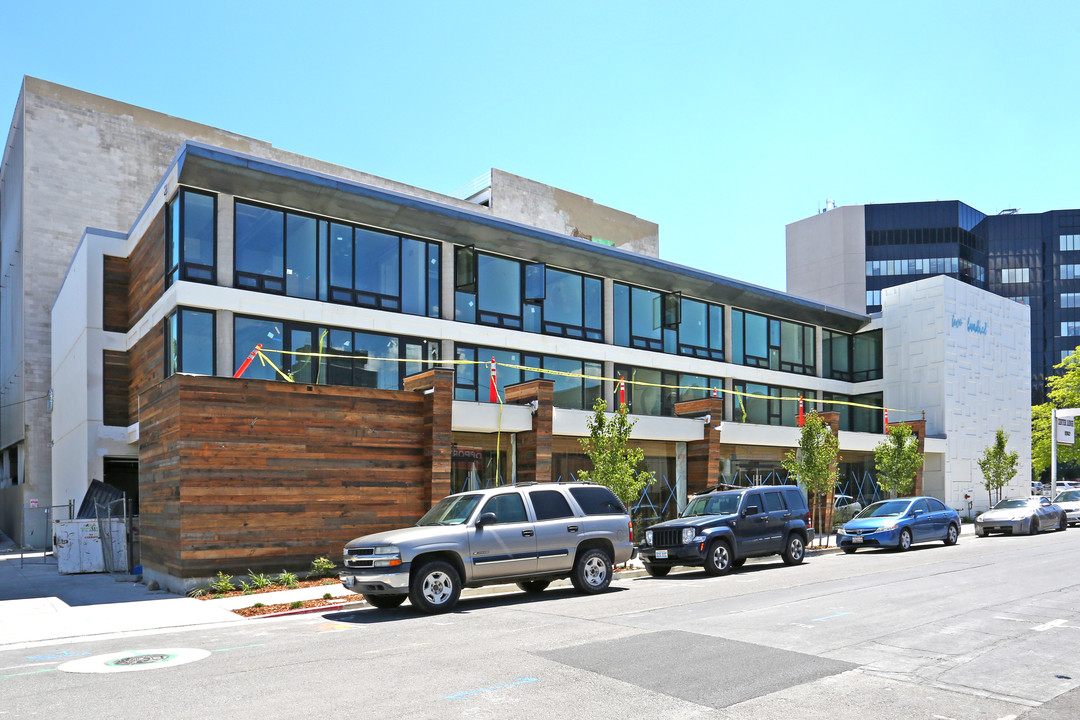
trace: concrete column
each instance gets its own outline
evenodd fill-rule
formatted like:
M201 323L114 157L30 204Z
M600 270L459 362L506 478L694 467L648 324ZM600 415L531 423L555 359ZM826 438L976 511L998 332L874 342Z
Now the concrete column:
M234 352L234 312L226 310L217 310L215 316L215 374L224 377L230 377L236 372Z
M425 493L424 501L429 508L438 500L450 494L452 445L453 370L434 368L404 378L404 390L425 393L424 425L425 429L423 449L425 460L431 467L430 480Z
M456 247L453 243L443 242L440 247L441 251L441 274L440 297L440 315L443 320L453 320L455 315L455 295L454 260Z
M523 405L535 401L536 408L533 414L533 426L531 431L517 433L516 448L516 478L518 482L550 482L552 478L552 440L553 394L554 382L546 379L537 379L506 386L504 391L506 403Z
M686 481L681 502L685 503L685 494L695 494L719 483L721 461L720 444L720 431L715 429L719 425L723 412L723 398L707 398L675 403L674 410L676 417L702 418L709 417L709 421L705 423L703 440L686 442Z
M230 194L218 193L217 199L216 217L217 221L216 232L216 245L217 285L224 287L232 287L234 270L234 196Z

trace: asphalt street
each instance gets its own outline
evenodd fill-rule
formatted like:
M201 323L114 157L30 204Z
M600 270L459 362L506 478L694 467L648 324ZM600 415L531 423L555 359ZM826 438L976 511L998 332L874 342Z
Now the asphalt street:
M879 551L813 556L796 568L771 559L753 561L728 577L710 578L699 572L616 581L610 593L586 598L563 586L536 597L517 592L466 598L450 615L421 616L409 608L304 615L177 631L153 631L0 649L0 718L115 718L322 717L341 714L364 718L840 718L1080 718L1080 657L1072 648L1080 636L1080 588L1071 575L1072 560L1080 549L1080 530L1025 537L974 538L968 529L957 546L924 545L903 554Z

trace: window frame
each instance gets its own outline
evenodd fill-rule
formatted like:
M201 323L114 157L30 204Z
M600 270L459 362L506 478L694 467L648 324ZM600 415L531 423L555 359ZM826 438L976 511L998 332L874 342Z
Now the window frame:
M794 374L813 376L817 374L817 360L816 344L818 327L812 325L738 308L732 308L732 323L733 360L738 364ZM766 323L765 347L767 356L749 355L746 350L746 320L748 315L764 319ZM785 324L794 325L799 331L804 359L808 353L812 355L810 362L796 363L783 358L783 332ZM736 336L742 340L742 347L736 348ZM807 330L811 332L807 343ZM738 320L735 313L739 314Z
M194 189L180 185L171 200L166 203L165 214L165 287L167 288L177 282L195 282L212 285L217 283L218 222L217 221L218 197L216 193ZM210 265L190 262L185 259L186 251L184 229L186 222L186 197L189 193L210 198L212 203L211 256L213 261ZM209 273L209 278L191 277L188 272L189 267L201 269ZM176 250L177 264L172 263L173 250ZM173 210L177 206L175 223Z
M217 342L217 313L212 310L182 306L176 306L171 312L166 315L163 324L164 345L163 372L164 379L180 373L202 375L208 377L216 376L217 366L216 360ZM197 313L205 315L209 315L211 323L210 346L211 356L210 361L211 373L207 374L192 372L183 368L184 346L184 313ZM173 363L173 355L170 349L172 322L175 322L176 342L175 367Z

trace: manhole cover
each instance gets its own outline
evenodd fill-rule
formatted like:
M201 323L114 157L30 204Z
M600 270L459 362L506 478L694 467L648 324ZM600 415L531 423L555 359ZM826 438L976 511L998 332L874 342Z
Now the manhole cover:
M175 666L197 661L209 656L210 651L199 649L180 648L174 649L131 650L92 656L78 659L60 665L57 669L64 672L81 673L105 673L126 672L155 669Z

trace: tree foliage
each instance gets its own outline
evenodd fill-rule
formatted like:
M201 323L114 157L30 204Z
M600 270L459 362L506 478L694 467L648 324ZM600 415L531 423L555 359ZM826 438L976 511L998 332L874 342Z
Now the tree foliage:
M824 506L829 494L835 487L837 481L838 439L826 422L813 410L806 415L797 449L789 451L781 462L790 477L794 477L798 483L806 489L815 518L815 527L824 528Z
M1080 407L1080 346L1075 351L1053 367L1062 372L1047 378L1047 391L1048 403L1032 406L1032 466L1033 476L1037 478L1050 467L1051 457L1051 412L1053 408L1063 409ZM1074 446L1058 444L1058 462L1075 465L1080 464L1080 449Z
M877 481L882 490L889 493L891 497L909 495L914 492L914 482L916 474L923 463L923 455L919 452L917 439L914 435L910 426L903 424L897 424L889 427L888 437L875 448L875 465L877 473Z
M593 470L578 472L579 480L595 482L609 488L629 510L638 498L643 488L653 481L654 472L638 469L644 458L643 449L628 446L629 436L636 421L630 420L624 405L620 412L609 415L605 412L607 405L603 399L597 399L593 407L593 414L587 421L590 432L590 437L579 439L583 450L593 463Z
M993 494L995 490L999 500L1001 496L1001 489L1009 484L1017 472L1019 459L1017 452L1008 452L1006 448L1009 436L1000 427L996 432L994 443L986 448L977 462L984 477L983 487L987 490L990 500L990 505L994 505Z

